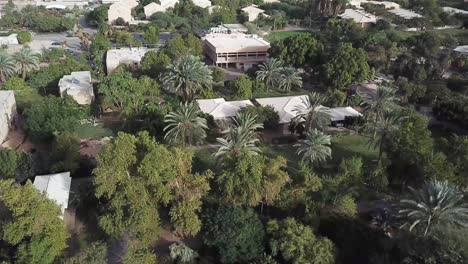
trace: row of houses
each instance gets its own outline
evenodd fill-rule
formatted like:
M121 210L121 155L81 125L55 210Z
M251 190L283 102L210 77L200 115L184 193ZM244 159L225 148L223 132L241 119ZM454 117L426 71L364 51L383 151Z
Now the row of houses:
M227 121L236 116L242 108L250 106L272 107L274 111L278 113L279 119L279 123L282 127L283 134L288 134L290 124L297 115L297 108L306 106L307 99L308 95L300 95L298 96L272 97L264 98L258 98L251 100L227 101L223 98L209 99L203 99L197 100L200 110L204 113L213 116L214 120L221 121ZM337 126L341 126L347 117L358 117L363 116L358 111L351 107L339 107L335 108L328 108L331 116L331 125Z

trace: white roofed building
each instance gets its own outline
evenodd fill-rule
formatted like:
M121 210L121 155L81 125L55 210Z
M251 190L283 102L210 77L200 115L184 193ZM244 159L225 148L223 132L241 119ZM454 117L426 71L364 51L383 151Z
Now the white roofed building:
M154 2L149 4L144 7L144 11L146 18L148 18L152 16L154 14L158 12L166 12L168 8L173 8L178 1L179 0L160 0L160 4L154 3Z
M62 173L53 174L47 175L39 175L35 177L33 185L37 190L46 194L49 199L54 201L58 206L59 204L62 214L62 218L68 206L71 182L70 172L64 172Z
M211 1L207 0L190 0L194 3L193 4L202 8L208 8L212 6Z
M119 18L122 18L125 22L129 23L134 20L133 19L132 14L132 9L138 6L138 2L135 0L121 0L118 2L114 3L109 7L108 14L108 23L112 23Z
M112 73L119 65L124 64L133 67L139 67L141 60L146 53L152 49L141 47L139 48L132 48L112 49L107 51L106 56L106 62L107 74Z
M222 120L227 119L233 117L237 115L241 108L249 106L254 106L250 100L232 101L227 101L223 98L217 98L215 99L203 99L197 100L200 110L205 113L212 115L215 120Z
M13 91L5 90L0 90L0 145L5 141L9 132L11 126L17 114L16 107L16 103L15 96Z
M346 117L358 117L362 116L362 114L358 112L358 111L351 107L338 107L336 108L330 108L330 112L332 119L331 117L332 124L341 122L345 121Z
M77 72L73 72L69 75L65 75L60 80L58 85L59 87L61 97L62 96L68 95L72 97L78 104L82 105L86 105L91 104L94 99L94 94L91 76L91 73L88 71L81 71Z
M377 17L371 14L365 12L361 10L347 9L346 9L344 13L339 15L340 18L345 19L349 19L359 24L363 27L367 27L377 22Z
M263 13L266 11L257 7L259 6L255 5L251 5L241 9L244 13L246 13L248 17L248 21L251 22L255 21L258 17L261 14L266 17L270 17L266 14Z
M265 98L258 98L254 99L263 107L270 106L278 113L279 117L279 124L289 124L292 120L297 114L295 110L298 106L305 106L305 102L308 96L306 95L302 95L298 96L275 97Z
M256 35L249 35L241 33L226 34L224 33L211 33L203 37L204 43L204 53L210 58L214 65L225 68L234 67L240 69L246 70L257 64L264 62L268 59L268 50L270 47L270 43L266 41L262 38Z
M18 45L19 43L17 37L19 35L15 34L11 34L7 36L4 36L0 37L0 45Z
M422 18L423 16L419 14L407 9L400 8L398 9L389 10L389 12L400 17L408 20L416 18Z

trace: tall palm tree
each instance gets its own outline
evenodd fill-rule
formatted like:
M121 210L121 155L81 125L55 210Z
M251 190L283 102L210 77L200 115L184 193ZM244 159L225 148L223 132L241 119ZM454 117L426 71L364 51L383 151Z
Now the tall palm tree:
M444 183L434 180L424 184L420 189L416 190L410 187L409 197L400 201L398 214L400 219L404 222L402 227L408 227L410 231L420 227L423 232L424 236L429 234L433 226L440 224L454 224L468 227L468 204L464 203L464 193L455 185L446 181Z
M10 77L15 74L16 65L15 64L14 60L5 52L0 52L0 82L2 83L6 81L6 79Z
M164 121L167 124L164 130L166 133L164 138L172 143L181 143L184 145L188 144L189 145L202 141L206 138L206 134L205 130L208 129L207 122L205 118L199 117L202 113L199 109L197 105L193 103L186 103L181 103L171 112L165 116Z
M298 148L297 155L302 155L302 161L309 162L307 163L313 164L318 162L322 162L331 157L331 147L330 149L331 141L331 137L316 129L307 132L306 139L298 144L293 145Z
M392 133L399 129L400 124L406 117L401 115L399 112L384 112L378 114L375 123L368 123L369 128L372 133L368 143L370 147L379 148L379 153L378 160L380 161L383 152L383 148L384 144L388 139Z
M228 156L231 157L236 157L240 156L244 152L246 152L255 155L262 151L255 145L259 140L256 131L263 128L263 124L256 122L256 116L252 115L248 113L240 113L234 120L234 126L224 131L225 135L225 138L217 138L217 142L221 145L217 152L214 155L215 157L220 158Z
M326 98L319 94L320 93L312 92L307 98L302 100L303 104L298 105L294 110L296 112L296 116L293 118L293 122L296 126L304 121L305 130L309 130L313 128L322 129L331 123L331 117L330 109L322 105L326 99Z
M167 70L162 77L162 81L168 91L178 94L186 101L192 100L195 94L211 86L213 81L212 78L211 71L208 66L203 63L199 58L191 55L189 56L184 56L174 63L168 66Z
M280 80L280 85L279 85L282 90L288 92L294 87L301 87L302 85L302 78L296 69L292 67L285 67L283 68L282 68Z
M257 76L257 80L264 81L266 85L267 91L275 85L276 85L280 78L281 77L282 65L281 61L280 61L275 58L270 58L265 62L259 65L259 70L256 72Z
M30 48L24 46L21 50L13 55L13 59L14 59L17 65L17 69L19 74L21 74L22 78L25 79L27 74L28 73L33 70L38 68L39 66L39 54L33 52Z
M390 111L396 108L398 99L395 94L396 94L395 89L385 86L381 85L377 87L375 96L367 98L362 103L365 108L372 113L376 115L386 112Z

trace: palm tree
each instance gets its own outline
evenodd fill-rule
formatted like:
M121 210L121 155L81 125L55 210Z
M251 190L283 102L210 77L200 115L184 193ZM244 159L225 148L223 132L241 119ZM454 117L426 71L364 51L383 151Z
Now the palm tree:
M407 118L403 116L398 112L385 112L378 114L374 123L368 123L372 132L371 136L368 143L370 147L379 148L379 155L378 160L380 161L383 152L383 148L384 144L388 139L392 133L399 129L399 126L402 120Z
M284 91L288 92L294 87L301 87L302 85L302 78L296 69L292 67L283 67L281 73L280 84L280 88Z
M167 70L163 76L162 81L168 91L181 95L185 101L192 100L195 94L200 91L211 86L213 81L212 79L211 70L197 57L191 55L183 57L174 63L168 66Z
M181 103L171 112L165 116L164 121L168 125L163 129L166 133L164 138L172 143L179 143L191 145L193 143L200 142L206 138L206 134L205 130L208 129L207 122L205 118L199 117L202 113L199 109L197 105L193 103Z
M225 134L225 138L217 138L217 142L221 145L217 152L213 155L218 158L229 156L232 157L238 157L244 152L255 155L262 151L255 145L259 140L257 137L256 131L263 128L263 124L256 122L256 116L246 113L241 112L234 120L234 126L224 131Z
M424 184L420 189L416 190L410 187L409 198L400 200L398 214L400 219L404 221L402 227L408 227L411 232L418 227L422 228L424 236L429 234L433 226L440 224L453 224L468 227L468 205L463 201L464 195L462 191L455 185L446 181L442 182L434 180Z
M257 80L264 81L266 85L267 91L277 83L281 77L282 65L281 61L278 60L274 58L270 58L265 62L259 65L259 70L256 72L257 76Z
M305 140L298 144L293 145L298 148L297 155L302 155L302 160L313 164L317 162L322 162L331 157L331 150L330 146L331 142L331 137L316 129L307 132Z
M380 85L377 88L375 96L365 99L362 104L364 105L367 110L377 115L381 113L390 111L396 108L396 104L398 99L395 95L396 91L390 87Z
M13 59L14 59L17 65L17 69L19 74L21 74L22 78L25 79L27 74L28 73L33 70L38 68L39 66L39 56L38 54L33 52L30 48L24 47L21 50L13 55Z
M302 99L303 104L298 105L297 107L293 109L296 113L296 115L292 121L296 126L304 121L305 130L309 130L313 128L322 129L326 126L330 124L331 120L331 114L329 108L322 105L326 99L326 98L316 92L312 92L306 99Z
M14 61L13 60L8 54L4 52L0 52L0 82L2 83L6 81L6 79L14 75L16 66Z

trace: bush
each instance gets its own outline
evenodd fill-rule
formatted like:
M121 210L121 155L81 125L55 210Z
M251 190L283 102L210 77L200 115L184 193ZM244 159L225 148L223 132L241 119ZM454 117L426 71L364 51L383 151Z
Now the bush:
M277 112L270 106L262 107L263 106L258 107L254 106L249 106L241 109L241 112L244 112L249 113L255 116L256 116L256 121L264 124L264 128L274 128L278 126L279 122L279 116Z
M224 70L218 67L214 67L213 69L212 67L212 73L213 81L216 82L221 82L225 80L225 74Z
M235 93L236 97L242 98L243 99L247 99L252 98L252 92L253 94L252 87L252 81L246 75L242 75L234 81L230 85Z
M31 38L31 33L27 31L23 31L18 33L17 39L19 43L19 44L23 44L28 43L31 41L32 37Z

